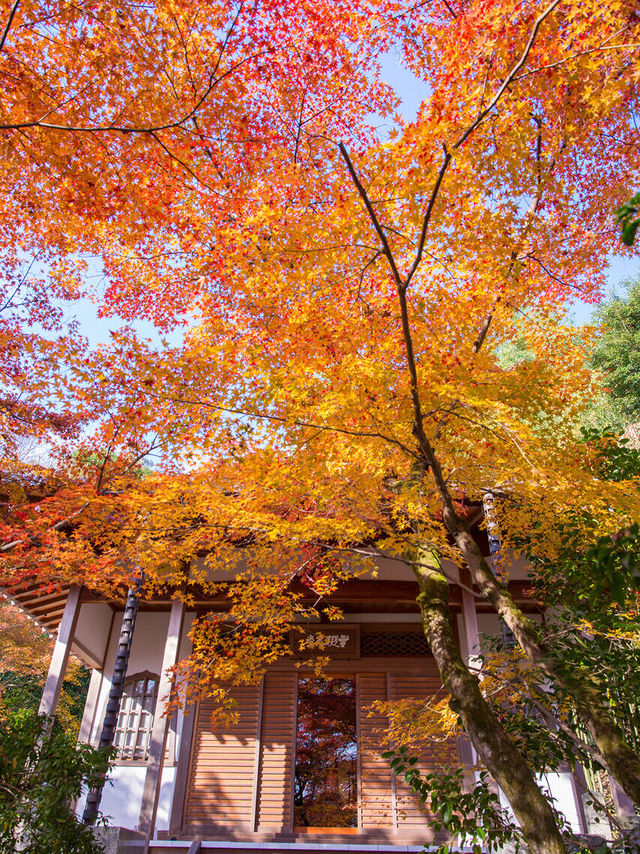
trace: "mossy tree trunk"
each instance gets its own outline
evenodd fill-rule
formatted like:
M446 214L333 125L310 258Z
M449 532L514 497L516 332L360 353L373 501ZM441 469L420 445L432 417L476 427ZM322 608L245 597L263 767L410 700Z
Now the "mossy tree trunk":
M407 276L403 277L385 233L365 188L360 180L345 148L342 144L340 148L355 187L363 201L372 225L380 240L397 292L406 362L410 383L409 391L413 412L412 433L416 441L416 456L431 473L442 502L444 520L472 574L473 580L492 604L527 655L540 666L541 670L572 697L579 715L587 727L613 775L631 798L640 805L640 759L626 743L622 733L613 720L599 691L588 678L567 680L546 654L536 629L516 605L505 586L499 583L474 541L467 523L457 516L440 463L424 428L424 417L407 292L412 279L421 261L423 241ZM426 238L439 189L453 155L447 150L423 220L421 242ZM492 315L472 348L477 353L484 341Z
M504 731L481 692L478 678L469 671L461 657L453 632L449 604L449 584L441 571L438 557L428 548L419 548L413 557L414 570L420 589L418 599L424 631L440 672L445 687L451 696L450 705L460 717L482 763L490 772L508 798L532 854L554 854L566 851L552 809L537 785L527 761Z
M534 623L528 619L513 599L506 586L498 580L474 539L468 523L457 515L438 462L431 448L430 467L442 501L444 521L471 573L472 578L483 596L489 600L525 653L549 679L572 699L577 713L593 739L609 770L627 794L636 804L640 804L640 757L626 742L622 731L612 718L607 699L585 671L574 670L568 675L549 654Z

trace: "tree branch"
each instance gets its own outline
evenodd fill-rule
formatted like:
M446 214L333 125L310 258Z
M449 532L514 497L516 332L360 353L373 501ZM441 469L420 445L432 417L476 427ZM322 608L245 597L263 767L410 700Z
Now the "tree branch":
M204 92L191 109L180 118L162 125L134 126L115 125L79 126L60 125L42 121L42 118L22 122L1 124L0 130L19 130L39 127L48 130L55 130L74 133L98 133L115 132L125 134L152 134L160 131L176 129L187 123L197 112L209 96L217 84L233 73L243 65L263 55L268 51L264 51L245 58L237 63L218 77L213 79L213 71L208 85Z
M339 149L345 161L354 184L365 205L365 206L375 230L382 243L383 249L389 263L397 286L402 286L402 279L396 265L395 260L386 236L381 226L376 213L363 186L358 177L354 167L344 144L340 141Z
M423 221L421 232L418 244L418 250L414 261L405 281L405 288L408 286L421 261L429 225L433 209L446 171L452 157L447 149L444 145L444 158L437 176L428 204Z
M515 79L517 74L524 65L534 43L541 25L544 21L558 5L562 0L554 0L536 20L525 48L520 58L513 67L504 80L494 97L485 109L480 111L478 115L471 125L466 129L462 135L454 145L454 149L460 148L466 140L493 109L497 104L506 90Z
M12 24L20 2L20 0L15 0L15 1L11 9L7 23L0 39L0 53L3 49L10 29Z
M76 511L63 520L60 521L46 530L50 531L58 531L62 529L85 510L89 506L90 502L87 501ZM30 536L21 540L17 540L4 544L0 547L0 553L4 554L25 543L38 544L38 538L34 536Z
M397 439L376 431L358 430L326 424L320 424L315 422L293 419L268 413L251 411L232 407L227 407L202 399L191 399L184 397L174 397L170 395L162 395L145 389L144 394L157 400L162 400L194 406L199 406L219 412L243 418L270 421L300 428L307 428L323 432L332 432L359 437L375 438L396 446L409 455L417 459L417 454Z
M540 126L538 130L536 148L538 165L537 188L526 214L521 232L517 244L511 253L510 262L504 277L505 281L509 279L522 250L523 245L532 227L534 218L542 197L546 180L550 177L556 165L558 156L564 149L566 145L565 140L561 143L558 155L554 155L544 176L542 175L539 165L542 147ZM496 309L502 298L499 294L495 299L473 345L472 350L474 354L478 353L483 344L493 319Z

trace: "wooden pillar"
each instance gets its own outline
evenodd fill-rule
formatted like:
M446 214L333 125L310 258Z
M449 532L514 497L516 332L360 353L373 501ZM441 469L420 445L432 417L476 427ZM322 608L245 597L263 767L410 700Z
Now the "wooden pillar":
M189 779L191 753L193 738L198 711L198 705L196 701L191 702L188 697L187 686L182 686L184 705L182 712L182 725L180 730L174 786L169 818L169 835L177 837L182 833L183 816L186 798L186 792ZM187 639L187 650L182 651L183 656L192 646Z
M179 835L182 829L184 807L189 776L189 767L195 722L197 715L197 707L195 703L184 709L182 727L180 737L178 759L169 824L169 834L173 836Z
M82 719L78 735L78 742L87 744L91 743L91 737L103 676L102 671L95 668L92 670Z
M475 597L465 589L461 587L462 607L462 617L464 637L466 649L466 662L470 671L479 674L481 665L480 658L480 644ZM469 768L476 764L477 758L473 745L466 735L462 735L459 740L459 754L464 765ZM467 568L460 568L460 581L468 587L472 588L471 574ZM467 772L465 779L466 786L471 790L475 782L475 778Z
M475 598L472 594L461 587L463 628L467 655L467 664L471 670L479 670L479 665L480 643ZM470 588L472 584L470 572L465 568L460 570L460 580L466 586Z
M38 711L38 714L50 717L55 715L64 680L80 608L80 602L81 586L74 585L69 590L50 664Z
M106 637L103 653L100 662L100 667L92 669L90 682L89 686L78 737L78 742L92 744L92 735L99 704L101 690L104 678L104 668L106 661L112 634L115 615L115 611L111 608L111 615L109 627Z
M260 684L260 689L258 701L258 712L256 733L255 752L253 775L252 797L251 826L252 831L258 831L258 807L260 784L260 759L262 747L262 722L264 703L264 693L265 679L263 675Z
M180 639L185 613L185 605L182 599L175 598L172 603L161 672L149 750L148 760L138 826L138 830L145 835L148 849L148 844L154 829L160 789L162 769L170 718L163 714L164 708L172 689L172 683L168 671L177 663Z
M399 816L398 803L397 782L395 770L391 767L391 799L392 821L392 831L394 834L398 832L399 821L398 820ZM387 703L393 699L392 695L391 672L387 670L386 675L386 697ZM357 700L357 721L360 717L358 699Z

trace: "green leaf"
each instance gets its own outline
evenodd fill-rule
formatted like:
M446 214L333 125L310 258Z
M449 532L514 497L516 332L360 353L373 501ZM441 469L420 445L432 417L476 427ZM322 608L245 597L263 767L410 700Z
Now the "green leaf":
M622 242L629 246L633 245L637 231L638 227L640 224L640 220L636 220L632 222L624 225L622 228L621 236Z

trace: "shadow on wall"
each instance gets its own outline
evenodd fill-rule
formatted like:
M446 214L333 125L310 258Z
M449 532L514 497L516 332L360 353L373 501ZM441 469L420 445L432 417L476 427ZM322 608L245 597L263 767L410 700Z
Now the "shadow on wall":
M211 769L200 769L197 786L189 789L185 811L185 830L212 837L218 839L227 839L246 838L247 833L251 831L252 797L239 797L237 793L229 792L230 779L227 772L217 773ZM251 785L247 789L251 792Z
M216 707L212 700L202 700L197 707L192 748L190 773L187 788L183 823L190 828L206 827L218 835L223 834L227 839L234 829L241 828L245 834L251 830L254 781L260 696L260 687L256 685L234 687L232 695L237 705L238 717L237 722L215 729L211 720Z
M105 785L99 810L106 818L110 826L136 829L138 823L146 770L146 765L129 765L124 763L114 767ZM175 777L175 767L164 767L162 774L162 780L159 798L156 826L157 830L167 830L169 825L169 817ZM86 797L84 793L76 807L76 815L82 815Z

